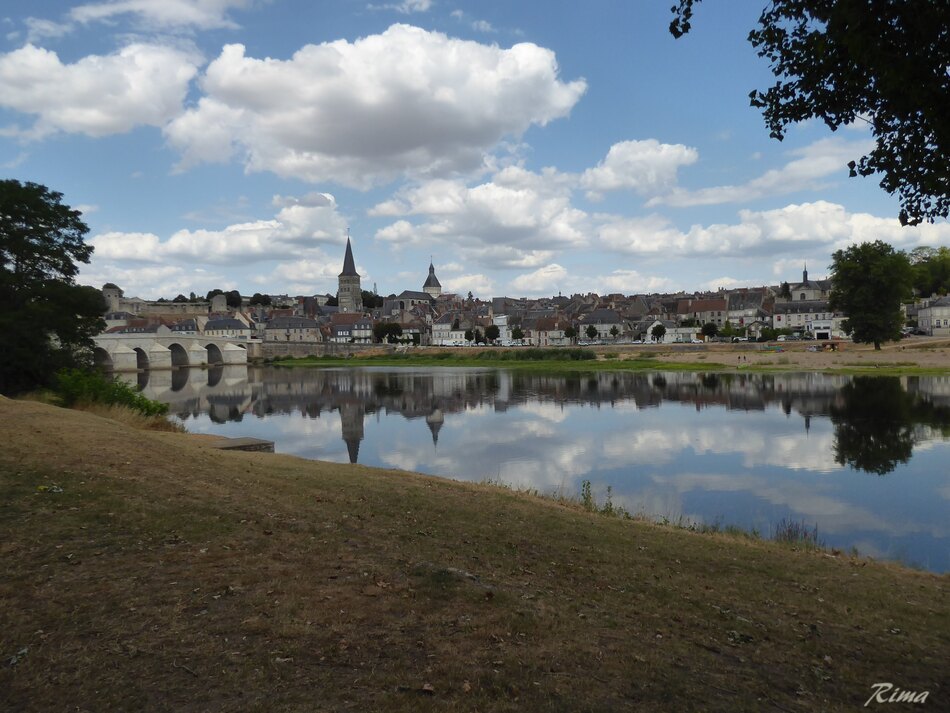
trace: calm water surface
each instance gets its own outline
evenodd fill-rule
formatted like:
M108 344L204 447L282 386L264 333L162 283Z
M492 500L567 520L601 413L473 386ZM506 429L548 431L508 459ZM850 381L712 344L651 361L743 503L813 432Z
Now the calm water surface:
M815 526L826 545L945 572L950 569L950 377L850 377L807 374L598 373L589 375L536 375L489 369L431 368L286 369L220 366L209 370L187 369L138 375L146 396L167 403L191 432L273 439L277 451L318 459L409 470L466 480L498 480L513 486L577 495L586 479L601 503L610 485L614 504L658 518L755 528L767 536L783 518Z

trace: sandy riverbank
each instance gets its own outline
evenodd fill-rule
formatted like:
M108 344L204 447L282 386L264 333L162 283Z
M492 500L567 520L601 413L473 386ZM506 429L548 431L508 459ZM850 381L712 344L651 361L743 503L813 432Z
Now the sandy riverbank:
M784 369L823 370L869 368L917 367L923 369L950 369L950 339L913 337L901 342L884 345L880 351L871 346L839 341L837 351L809 351L808 347L819 344L815 342L793 342L762 344L752 343L697 345L664 345L660 346L626 345L617 348L600 347L601 352L618 351L625 356L642 353L653 354L658 362L673 363L704 361L712 365L719 364L725 367L748 366Z

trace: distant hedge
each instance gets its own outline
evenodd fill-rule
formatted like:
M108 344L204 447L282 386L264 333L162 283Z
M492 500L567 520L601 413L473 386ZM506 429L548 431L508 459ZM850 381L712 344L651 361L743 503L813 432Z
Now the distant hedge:
M577 348L563 349L519 348L507 350L484 350L475 354L472 358L496 361L575 361L596 360L596 354L591 350Z

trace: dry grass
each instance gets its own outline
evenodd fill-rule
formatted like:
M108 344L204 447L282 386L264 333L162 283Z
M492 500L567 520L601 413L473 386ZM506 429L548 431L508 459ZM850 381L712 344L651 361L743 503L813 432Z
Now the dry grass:
M950 694L947 577L725 536L703 535L592 514L502 489L270 454L220 452L187 435L134 430L113 420L34 403L0 401L0 556L0 710L306 711L315 710L855 710L869 697L874 682L891 681L905 689L930 691L928 707L945 708Z
M179 423L170 420L165 416L146 416L135 410L125 406L91 403L89 404L78 404L75 408L93 415L112 420L138 430L174 432L185 433L186 429Z

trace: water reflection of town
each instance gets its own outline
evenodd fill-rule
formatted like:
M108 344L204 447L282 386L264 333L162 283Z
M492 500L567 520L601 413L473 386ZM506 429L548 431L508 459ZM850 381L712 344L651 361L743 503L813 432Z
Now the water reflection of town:
M786 415L798 414L806 431L814 417L829 418L835 426L835 460L861 470L883 474L908 459L916 442L950 435L950 377L853 377L809 373L776 375L737 373L615 372L557 375L541 375L502 371L449 368L429 369L283 369L262 367L228 366L205 370L193 369L147 372L134 376L146 396L169 404L171 412L184 420L206 413L214 422L240 421L247 414L258 416L299 413L311 418L338 411L351 463L357 461L365 417L374 413L397 414L426 426L435 445L447 416L488 406L498 412L533 402L562 404L613 405L632 402L642 410L669 402L690 403L698 410L712 407L756 412L780 407Z

